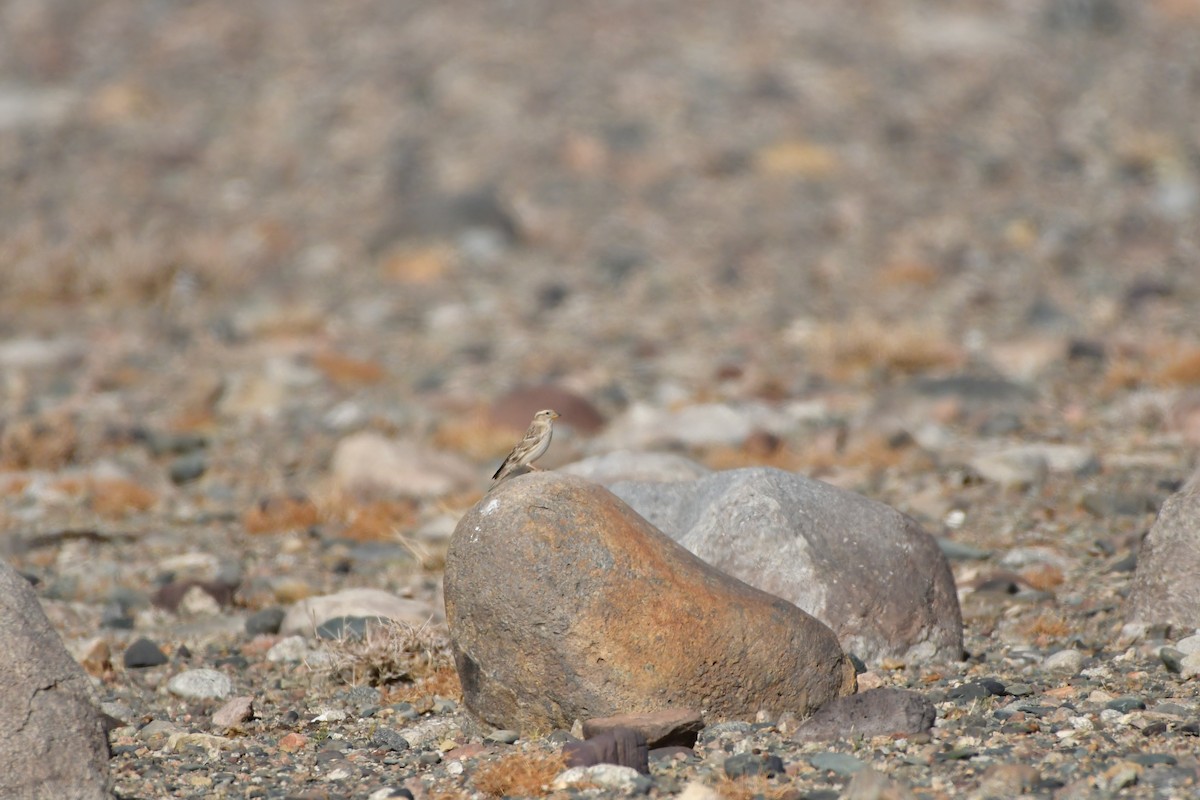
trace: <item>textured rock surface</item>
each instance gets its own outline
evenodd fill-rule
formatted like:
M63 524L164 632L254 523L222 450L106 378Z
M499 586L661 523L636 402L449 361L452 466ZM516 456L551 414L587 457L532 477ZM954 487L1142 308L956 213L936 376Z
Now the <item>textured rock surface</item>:
M587 739L618 728L633 729L642 735L650 748L673 746L693 747L704 725L703 718L698 712L688 709L664 709L656 712L587 719L583 723L583 733Z
M881 736L897 733L915 734L929 731L936 718L936 710L931 700L916 692L891 688L878 688L832 701L798 727L795 737L798 741Z
M626 727L614 727L605 731L589 735L585 741L569 742L564 745L563 754L567 767L585 767L600 764L614 764L631 768L643 774L649 774L648 755L649 747L645 736L637 729Z
M870 664L887 656L917 662L932 659L958 660L962 651L962 624L952 572L936 543L914 520L885 505L846 490L777 469L755 468L721 472L692 482L662 483L615 483L610 489L649 521L710 564L769 593L788 600L832 627L844 648Z
M399 597L383 590L368 588L350 588L333 594L307 598L294 604L286 613L280 627L280 632L285 635L295 633L311 635L316 628L327 621L339 617L381 617L419 626L427 622L434 612L426 602Z
M492 725L524 729L570 726L574 719L683 707L699 708L711 719L751 716L760 709L809 715L829 700L853 691L853 671L830 630L789 603L755 589L712 568L665 536L605 489L576 477L544 473L523 476L501 485L462 518L447 554L445 582L446 612L467 707Z
M108 798L108 746L99 710L92 702L89 678L69 654L46 617L29 583L5 563L0 562L0 671L4 684L0 699L0 775L0 798Z
M1173 625L1182 630L1200 629L1200 581L1195 580L1200 571L1200 473L1196 473L1178 492L1164 502L1154 523L1145 539L1138 557L1127 609L1127 620L1132 623Z

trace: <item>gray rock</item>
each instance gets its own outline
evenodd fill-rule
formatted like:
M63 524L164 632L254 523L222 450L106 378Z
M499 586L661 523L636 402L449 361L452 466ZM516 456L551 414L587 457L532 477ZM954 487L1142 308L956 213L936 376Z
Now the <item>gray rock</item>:
M196 480L207 471L208 461L207 455L203 452L194 452L175 458L171 463L168 470L171 481L176 484L183 484Z
M1072 674L1076 674L1082 669L1085 657L1080 651L1072 649L1064 649L1047 656L1043 663L1043 667L1048 670Z
M49 622L30 584L4 562L0 562L0 673L3 677L0 706L0 797L78 798L99 800L109 797L108 745L101 713L92 696L90 679L70 655Z
M283 662L294 663L303 661L310 652L306 639L298 634L281 639L269 649L266 656L268 661L274 663Z
M256 612L247 618L245 622L246 633L252 636L263 634L274 634L279 632L285 613L283 609L278 607L269 607Z
M393 440L371 432L359 432L346 437L339 442L333 454L331 468L335 485L342 490L352 493L379 493L407 497L434 497L474 486L480 479L474 466L456 454L435 450L415 440Z
M156 643L146 638L142 637L133 642L125 651L123 657L124 666L129 669L153 667L167 663L168 659Z
M242 695L230 699L217 711L211 716L214 728L223 729L230 728L253 718L253 697L249 695Z
M853 755L835 752L814 753L809 759L810 764L817 770L828 771L840 776L845 777L852 775L867 768L867 764Z
M700 447L740 444L759 429L779 436L791 432L797 425L795 418L761 403L746 403L735 406L717 403L691 405L676 410L666 409L639 403L631 406L597 439L597 446L606 450L654 450L673 446Z
M210 669L195 669L182 672L172 677L167 684L168 691L177 696L187 699L199 700L208 699L224 699L232 693L233 687L231 679L224 673Z
M684 456L672 453L622 450L584 459L560 468L559 472L575 475L606 486L619 481L664 482L693 480L712 473L708 468Z
M1163 646L1158 653L1159 657L1168 671L1172 673L1179 674L1182 670L1182 660L1187 654L1179 650L1169 647Z
M1176 642L1175 646L1182 654L1190 654L1200 652L1200 634L1193 634L1180 639Z
M136 738L145 743L153 749L161 749L167 742L170 736L180 732L178 727L168 720L156 719L146 724L137 731Z
M1127 621L1146 625L1165 624L1188 631L1200 628L1200 582L1194 578L1200 571L1200 473L1196 473L1183 488L1165 501L1140 550L1127 604Z
M589 738L616 728L630 728L639 732L645 739L650 748L673 746L694 747L700 731L705 727L701 713L688 709L664 709L656 712L637 714L627 714L609 717L588 719L583 722L584 736Z
M1179 674L1182 679L1187 680L1195 677L1200 674L1200 653L1192 653L1183 656L1179 663Z
M953 575L935 540L912 519L883 504L830 485L776 469L756 468L721 472L689 483L615 483L610 489L654 525L713 566L764 591L786 599L832 627L844 649L871 665L888 656L918 663L933 659L958 660L962 653L962 624Z
M335 617L381 617L418 626L425 624L433 617L433 610L429 604L423 601L403 598L382 590L370 588L351 588L327 595L306 598L292 605L288 610L280 626L280 632L285 635L290 634L312 635L319 626Z
M541 471L502 482L462 518L447 552L444 589L447 619L466 706L493 726L524 730L570 727L572 720L673 708L703 708L712 720L752 716L760 709L806 715L835 697L853 691L854 672L829 629L794 606L725 575L689 553L601 487L573 476Z
M1084 446L1041 442L996 448L985 447L970 459L970 466L986 479L1010 487L1021 487L1040 484L1051 473L1066 473L1078 475L1091 474L1099 470L1099 462L1093 450Z
M936 718L936 709L930 700L917 692L893 688L878 688L832 701L798 727L794 737L797 741L837 739L880 736L896 733L913 734L927 732L931 729Z
M380 748L396 752L401 752L410 749L411 744L402 734L393 729L381 726L375 730L371 740L373 745Z
M734 779L758 775L770 777L784 774L785 768L782 759L776 755L766 755L749 752L732 755L724 761L723 769L727 777Z
M593 766L573 767L560 774L553 782L552 788L559 791L567 789L578 784L591 785L607 790L632 794L646 794L652 786L651 780L633 768L610 764L598 764Z

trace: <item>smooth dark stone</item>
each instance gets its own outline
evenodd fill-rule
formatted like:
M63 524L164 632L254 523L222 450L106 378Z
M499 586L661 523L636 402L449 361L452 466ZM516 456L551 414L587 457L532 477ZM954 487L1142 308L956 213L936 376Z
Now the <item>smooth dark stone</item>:
M132 643L125 651L123 658L125 668L145 668L157 666L168 663L168 658L155 642L143 637Z
M264 634L269 635L278 633L286 611L279 607L269 607L256 612L248 617L245 622L246 633L252 636Z
M1150 737L1162 735L1166 733L1168 729L1167 722L1159 720L1161 721L1152 722L1140 731L1144 737Z
M1127 756L1128 760L1143 766L1151 767L1160 765L1175 766L1178 761L1174 755L1166 753L1137 753Z
M1183 652L1171 647L1162 647L1159 652L1159 656L1167 670L1174 674L1179 674L1182 669L1182 660L1185 654Z
M198 479L206 472L208 465L208 460L205 452L194 452L174 458L168 469L170 480L178 486Z
M1146 708L1145 702L1142 698L1135 696L1128 696L1113 699L1106 704L1106 708L1124 713L1128 713L1135 710L1142 710Z

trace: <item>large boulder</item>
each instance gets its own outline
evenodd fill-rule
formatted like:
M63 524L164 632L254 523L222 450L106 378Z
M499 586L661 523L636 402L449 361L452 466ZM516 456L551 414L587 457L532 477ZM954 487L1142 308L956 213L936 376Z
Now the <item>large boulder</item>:
M108 798L108 743L100 712L92 700L90 679L69 654L44 613L30 584L9 566L0 561L0 673L4 683L0 697L0 775L0 798L67 798L85 800Z
M762 590L789 601L833 628L843 648L871 665L889 657L916 663L932 660L960 660L962 653L962 622L953 575L936 542L916 521L884 504L816 480L772 468L750 468L720 472L689 482L615 482L610 489L659 529L710 564Z
M830 629L788 602L758 590L711 567L663 534L605 489L577 477L539 471L500 484L462 518L451 541L446 561L444 595L453 649L467 707L493 726L529 730L569 727L574 720L672 708L696 708L712 720L752 717L760 708L774 714L791 711L805 718L831 699L854 692L854 671Z
M1139 552L1127 606L1127 621L1134 624L1147 625L1166 624L1188 632L1200 628L1200 582L1195 579L1200 573L1200 471L1186 485L1165 501Z

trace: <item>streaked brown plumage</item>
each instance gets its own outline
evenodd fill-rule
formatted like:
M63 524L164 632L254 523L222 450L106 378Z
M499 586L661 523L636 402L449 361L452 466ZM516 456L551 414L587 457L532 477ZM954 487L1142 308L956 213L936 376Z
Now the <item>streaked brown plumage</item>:
M493 482L498 482L521 466L529 466L546 452L551 442L553 420L560 418L557 412L547 409L536 413L530 426L522 439L509 454L493 476Z

